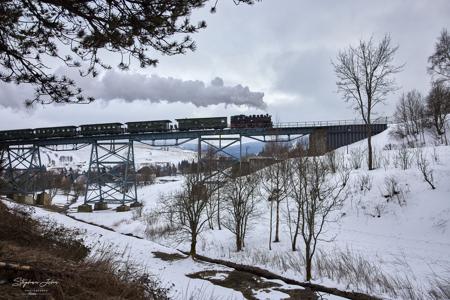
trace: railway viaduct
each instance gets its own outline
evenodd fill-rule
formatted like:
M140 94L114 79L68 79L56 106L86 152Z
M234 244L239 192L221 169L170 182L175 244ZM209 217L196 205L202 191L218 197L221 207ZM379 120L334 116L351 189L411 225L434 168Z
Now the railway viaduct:
M3 171L3 180L0 187L0 194L17 193L28 194L37 192L36 183L40 173L46 168L42 166L39 148L45 148L55 151L74 151L86 147L92 147L87 175L87 181L84 202L85 208L93 204L99 209L107 207L107 204L139 205L135 181L134 144L139 143L155 146L177 146L190 142L198 142L198 159L201 164L201 145L207 145L213 148L216 153L233 157L240 162L242 155L242 140L251 139L262 142L291 142L305 136L309 136L309 149L321 154L366 138L367 134L367 127L360 121L320 121L312 122L280 123L271 128L230 128L218 130L203 130L112 134L102 134L91 136L78 136L69 138L27 139L11 141L0 141L0 160ZM387 121L379 121L371 125L373 136L387 129ZM235 156L227 152L227 148L236 144L240 145L240 156ZM107 173L103 170L112 170Z

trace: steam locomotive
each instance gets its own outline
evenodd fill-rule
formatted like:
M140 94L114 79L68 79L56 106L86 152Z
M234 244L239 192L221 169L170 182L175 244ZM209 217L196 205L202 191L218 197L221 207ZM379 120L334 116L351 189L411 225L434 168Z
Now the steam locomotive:
M203 130L207 130L212 129L219 130L227 128L271 128L273 125L270 114L264 115L239 115L231 116L229 127L227 121L227 117L191 118L176 119L176 124L169 120L161 120L120 123L89 124L78 126L67 126L12 130L0 131L0 141L4 141L30 139L66 138L82 136L88 136L118 134L127 133L133 134L142 133L180 131Z

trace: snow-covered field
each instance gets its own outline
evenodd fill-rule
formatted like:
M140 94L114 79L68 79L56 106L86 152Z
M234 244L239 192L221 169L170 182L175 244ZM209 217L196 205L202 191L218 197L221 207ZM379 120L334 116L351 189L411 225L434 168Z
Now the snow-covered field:
M430 162L436 189L432 189L424 180L416 165L415 158L418 149L407 149L410 156L410 166L406 169L401 168L398 157L401 142L390 135L391 128L373 138L378 168L369 172L363 161L361 169L352 170L350 181L351 192L340 212L340 222L327 225L326 238L333 240L320 242L318 257L336 260L340 257L352 258L373 273L381 274L390 281L395 280L406 289L413 287L419 295L425 296L436 278L450 279L450 146L434 146L429 138L426 146L421 148ZM70 218L38 209L38 214L48 215L69 226L78 226L86 229L89 243L105 242L117 245L118 253L126 246L137 260L161 278L162 282L175 285L173 293L179 299L183 299L191 289L199 289L203 295L223 295L227 299L242 299L242 294L232 290L213 286L210 282L184 277L186 273L207 269L207 265L187 260L164 262L151 256L149 252L158 251L173 253L176 249L189 250L189 241L178 237L149 235L147 231L152 225L148 217L157 210L161 195L180 189L183 182L182 176L161 178L155 184L138 188L138 198L144 204L141 217L136 210L117 214L113 210L90 213L77 213L76 208L81 202L72 204L69 214L79 219L107 226L121 233L131 233L145 239L139 240L77 222ZM236 253L234 235L224 228L218 231L216 223L213 229L208 229L201 234L197 248L199 254L263 267L285 276L300 280L304 279L301 242L297 252L291 252L289 232L283 217L283 201L281 205L281 242L272 244L272 250L269 250L269 203L262 198L259 204L260 215L253 222L246 239L244 251ZM384 290L382 284L367 284L354 278L317 276L318 272L313 266L313 282L350 290L357 290L388 298L405 298L407 293L400 293L395 296ZM152 161L176 161L176 159L193 158L193 152L177 149L172 151L152 150ZM366 140L338 149L338 155L349 162L355 154L365 148ZM384 198L386 182L391 179L395 181L400 194L389 201ZM281 299L285 297L274 292L262 295L260 299ZM360 179L364 176L370 178L370 183L361 189ZM143 150L137 161L148 161L148 155Z

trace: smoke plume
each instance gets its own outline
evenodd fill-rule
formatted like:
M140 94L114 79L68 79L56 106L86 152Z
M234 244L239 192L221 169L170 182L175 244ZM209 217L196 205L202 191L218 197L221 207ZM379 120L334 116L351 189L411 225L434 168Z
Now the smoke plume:
M141 74L122 72L108 71L100 78L80 78L77 83L83 90L84 96L93 96L97 101L101 100L106 102L118 99L122 99L128 102L139 101L143 101L158 102L165 101L169 103L191 103L197 106L205 106L217 104L226 104L245 105L263 109L267 106L263 100L264 93L251 91L248 87L239 84L234 86L225 86L222 78L216 77L208 84L198 80L183 80L170 77L162 77L155 75L148 76ZM33 87L29 85L19 85L0 83L0 107L23 108L25 100L31 98L33 93ZM69 70L64 70L67 75L72 78L73 73ZM63 73L61 69L56 73Z

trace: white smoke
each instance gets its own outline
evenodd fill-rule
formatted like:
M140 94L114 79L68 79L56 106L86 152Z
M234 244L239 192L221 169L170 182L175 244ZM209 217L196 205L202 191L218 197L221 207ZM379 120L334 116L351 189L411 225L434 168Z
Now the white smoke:
M117 99L122 99L128 102L139 101L143 101L158 102L165 101L169 103L191 103L197 106L205 106L217 104L226 104L245 105L263 109L267 106L263 99L265 93L259 92L252 92L250 89L239 84L234 86L225 86L222 78L216 77L207 85L203 81L195 80L183 80L170 77L161 77L156 75L146 76L148 75L124 72L109 71L99 78L83 78L76 80L79 87L81 87L85 96L93 96L97 101L100 100L107 102ZM29 85L19 85L0 83L0 107L22 108L26 99L32 98L33 94L33 87ZM72 78L73 72L59 69L57 73L64 74Z
M115 99L123 99L130 102L140 100L155 102L166 101L170 103L176 102L187 103L191 103L197 106L206 106L216 104L225 104L246 105L264 109L266 105L263 100L264 93L260 92L253 92L247 87L241 85L229 86L225 86L222 78L217 77L213 79L209 85L200 80L183 80L170 77L162 77L155 75L148 76L140 74L121 73L112 71L105 74L95 85L85 89L86 94L91 94L95 97L102 100L107 101Z

